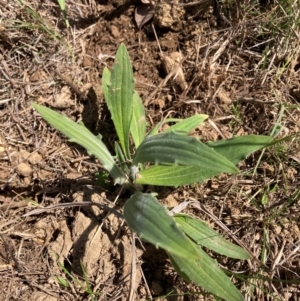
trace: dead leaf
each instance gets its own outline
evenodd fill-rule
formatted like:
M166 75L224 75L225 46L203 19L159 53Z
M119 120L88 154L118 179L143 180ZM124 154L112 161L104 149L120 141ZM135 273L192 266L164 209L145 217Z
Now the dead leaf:
M230 104L232 103L232 99L229 97L228 92L227 92L222 89L221 89L218 94L218 97L220 101L221 102L225 104Z
M178 93L184 92L188 87L188 85L185 79L183 71L180 65L183 61L183 57L181 53L177 52L174 52L170 54L170 56L161 55L161 59L163 67L167 75L176 69L176 71L173 78L174 90Z
M153 5L150 3L141 3L136 7L135 12L135 20L137 25L139 29L153 17L154 15L155 10Z

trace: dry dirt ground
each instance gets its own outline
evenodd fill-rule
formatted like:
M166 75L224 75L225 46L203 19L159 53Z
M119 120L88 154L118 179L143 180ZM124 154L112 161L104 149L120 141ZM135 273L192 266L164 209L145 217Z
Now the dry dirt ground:
M115 0L83 0L67 2L67 12L71 28L67 28L56 1L44 0L0 0L0 300L154 300L212 300L213 298L194 285L185 283L175 273L165 253L149 245L136 241L136 270L134 295L130 297L130 282L132 262L131 233L119 218L100 209L59 207L55 210L27 217L22 216L34 209L71 202L94 201L103 204L115 202L120 212L129 194L108 182L101 184L97 175L101 167L98 161L88 156L84 149L71 143L47 124L32 108L30 102L34 101L51 107L77 121L81 121L96 134L100 133L112 151L116 136L101 92L101 76L104 66L112 67L114 54L122 41L126 45L132 61L137 90L146 104L149 127L166 117L187 117L199 113L209 114L210 121L196 130L204 141L249 134L274 134L278 138L289 138L265 152L252 155L239 166L241 172L238 176L222 175L202 184L174 189L148 187L148 191L157 191L159 200L166 205L174 206L185 200L198 200L214 218L204 212L190 211L230 240L235 236L237 242L247 247L256 259L246 262L228 259L212 254L224 268L233 275L232 279L247 300L300 300L299 164L300 160L299 138L292 136L300 131L300 94L299 3L289 0L294 16L288 15L278 1L201 1L197 4L186 1L168 4L164 0L157 2L154 17L139 30L134 20L134 9L141 1ZM183 57L181 64L184 78L180 82L172 77L165 81L168 70L162 64L180 50ZM225 232L219 225L226 225L229 230Z

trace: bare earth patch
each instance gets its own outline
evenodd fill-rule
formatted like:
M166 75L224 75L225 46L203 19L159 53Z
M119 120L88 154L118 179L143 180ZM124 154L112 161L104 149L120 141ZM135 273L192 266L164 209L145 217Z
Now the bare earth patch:
M241 1L232 6L226 1L178 1L157 3L153 19L138 30L134 20L134 9L141 1L83 1L67 3L67 12L71 27L67 28L56 1L0 1L0 285L0 299L48 301L65 300L177 300L212 300L213 298L194 285L185 283L174 271L165 253L135 239L136 249L132 245L132 235L121 218L96 207L62 207L36 215L22 216L34 209L67 203L93 201L103 205L114 203L120 213L129 193L107 181L101 186L97 174L102 168L97 160L88 156L84 149L70 142L45 122L30 106L32 101L49 106L78 122L82 121L93 133L102 135L105 142L112 151L116 137L104 100L101 85L101 76L104 66L111 67L118 46L122 43L126 45L132 61L137 90L146 105L149 128L167 116L179 118L201 113L209 115L210 121L196 130L205 141L249 134L272 134L278 138L291 137L264 152L248 157L239 167L242 172L238 175L221 175L202 184L175 189L146 187L150 191L157 191L159 200L166 205L172 207L185 200L200 201L204 210L188 209L190 213L201 218L227 238L247 248L256 260L245 262L212 255L233 276L233 280L247 300L300 300L300 244L299 215L300 159L299 136L300 127L299 20L300 8L297 1L290 4L295 16L280 23L283 18L278 9L287 9L276 1L264 1L255 5L249 1ZM181 79L171 76L166 80L170 71L165 65L166 61L180 65ZM161 49L161 53L151 25L152 20ZM180 53L182 58L179 62L173 53Z

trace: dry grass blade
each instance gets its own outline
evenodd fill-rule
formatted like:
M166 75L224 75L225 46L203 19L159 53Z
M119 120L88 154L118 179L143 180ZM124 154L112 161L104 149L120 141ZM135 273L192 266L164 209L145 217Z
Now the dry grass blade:
M27 216L37 215L45 212L49 212L58 209L65 208L82 207L91 206L95 206L105 210L109 211L113 213L120 218L124 219L123 218L123 215L114 209L109 207L109 206L93 202L76 202L74 203L64 203L56 205L49 206L44 208L35 209L23 215L23 217L29 217Z
M135 296L136 286L135 288L136 278L136 256L135 239L135 235L136 234L132 233L131 241L132 245L132 262L131 267L130 284L130 291L128 299L129 301L133 301Z

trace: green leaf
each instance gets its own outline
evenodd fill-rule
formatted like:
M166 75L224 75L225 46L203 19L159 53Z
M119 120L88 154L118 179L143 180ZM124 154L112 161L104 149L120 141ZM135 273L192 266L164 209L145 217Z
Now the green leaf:
M198 260L184 258L173 254L169 254L171 261L173 265L176 269L179 275L184 275L185 279L189 279L193 281L196 285L200 286L209 292L215 295L228 301L243 301L244 299L240 292L238 290L233 284L228 276L220 269L215 260L209 257L204 251L199 248L201 256Z
M195 115L190 117L179 121L179 122L171 126L163 132L177 131L181 132L185 132L187 134L194 130L197 126L204 122L208 117L208 115L201 114L197 114Z
M191 166L195 166L220 173L220 172L235 173L239 171L234 164L195 138L173 132L164 133L153 136L148 136L137 149L133 159L133 164L136 165L139 163L172 164Z
M102 74L102 88L105 100L107 101L109 97L109 87L111 83L110 78L111 80L111 74L108 68L106 67L105 67Z
M122 150L117 142L115 140L115 150L117 161L118 159L119 166L121 166L122 170L128 175L130 171L127 164L126 165L126 160L122 151Z
M233 163L236 164L243 160L250 154L256 151L269 145L273 140L273 138L269 136L255 135L249 135L245 136L236 137L226 140L222 140L214 142L207 142L208 146L210 147Z
M196 259L199 258L198 248L193 244L191 240L187 238L185 234L181 231L172 217L168 215L165 208L159 203L155 197L150 194L146 194L140 192L133 195L125 204L123 213L126 221L131 230L137 233L141 239L143 239L153 244L158 248L159 247L171 253L184 258L192 258Z
M108 85L108 95L106 99L107 104L118 136L120 141L121 146L126 157L128 160L130 157L130 142L129 138L131 122L133 113L133 102L134 86L133 73L128 53L124 44L121 44L118 50L115 58L115 62L112 69L110 80L110 85ZM106 93L104 89L104 95Z
M59 5L61 10L65 10L66 6L65 4L65 0L57 0L57 1Z
M177 131L182 132L183 132L187 134L189 133L205 120L208 118L208 115L201 114L197 114L193 116L185 119L173 118L168 118L164 120L163 120L156 125L154 127L149 134L149 136L155 135L157 134L160 127L164 124L172 122L173 123L177 123L171 126L163 132Z
M138 184L144 184L164 186L177 186L199 182L203 182L213 176L215 176L221 172L225 172L225 170L216 171L215 168L210 167L216 164L211 157L210 160L211 164L200 166L202 167L194 166L151 166L150 168L140 171L135 182ZM250 136L244 136L231 139L214 142L209 142L209 147L213 148L213 150L234 164L237 164L251 153L261 148L269 145L272 141L272 137L266 136L258 136L252 135ZM215 153L210 150L212 156ZM171 155L171 152L166 153ZM149 139L148 136L145 140ZM154 138L157 136L151 136Z
M196 166L177 166L179 165L168 166L156 165L140 171L137 175L136 182L138 184L143 184L161 186L170 186L177 187L183 185L193 184L198 182L202 182L214 176L219 174L220 172L213 171L209 169Z
M145 110L144 106L137 92L135 90L133 97L133 113L130 131L136 148L139 146L144 139L146 134L146 127Z
M85 148L89 154L92 154L96 156L102 164L104 168L108 171L115 181L115 183L122 184L126 182L126 176L122 171L115 163L113 158L106 147L101 140L100 140L89 131L84 125L80 125L76 123L70 119L58 113L53 110L35 103L32 103L32 106L38 111L41 116L55 128L65 135L73 142L77 143Z
M55 278L59 284L65 287L69 287L69 285L68 281L64 278L60 276L54 276L54 280Z
M208 226L205 222L195 219L190 216L183 214L175 214L174 217L175 221L180 225L182 230L192 239L198 244L203 246L218 253L232 258L241 259L250 259L251 257L247 251L240 247L228 241L215 231Z
M187 274L181 270L176 261L172 258L170 254L168 254L170 259L171 263L173 266L178 275L182 278L188 283L192 282L191 281L191 280Z
M66 9L66 5L65 0L57 0L58 3L63 14L66 24L66 25L69 29L70 23L69 25L69 21L67 17Z

